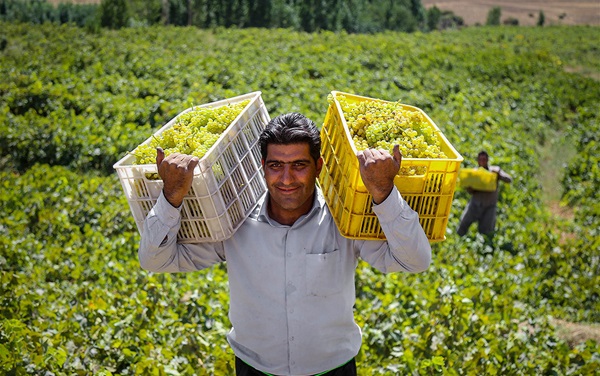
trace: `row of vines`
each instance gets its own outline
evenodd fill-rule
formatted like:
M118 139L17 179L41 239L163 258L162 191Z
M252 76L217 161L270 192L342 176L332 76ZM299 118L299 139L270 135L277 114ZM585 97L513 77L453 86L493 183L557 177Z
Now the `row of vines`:
M588 324L600 323L600 207L598 200L600 153L600 82L587 72L600 72L600 33L593 27L502 28L487 27L423 34L385 33L365 35L326 32L309 34L283 30L246 29L242 30L156 27L100 31L97 35L72 26L0 23L0 142L0 373L10 375L43 374L66 375L233 375L233 355L224 337L229 328L227 281L224 266L189 274L151 274L140 269L137 258L139 235L112 165L184 108L259 90L271 116L298 110L322 125L327 108L327 93L337 90L414 105L426 111L465 159L464 166L474 166L476 153L482 148L516 180L502 187L496 238L491 243L473 231L461 239L453 233L469 195L460 190L456 193L445 242L433 244L433 265L426 273L382 275L364 264L358 264L356 318L364 331L363 347L357 359L360 375L438 374L457 375L597 375L600 368L600 345L594 340L572 344L559 337L555 319ZM553 217L542 200L539 150L554 137L564 137L575 145L576 157L564 161L563 201L575 210L573 221Z

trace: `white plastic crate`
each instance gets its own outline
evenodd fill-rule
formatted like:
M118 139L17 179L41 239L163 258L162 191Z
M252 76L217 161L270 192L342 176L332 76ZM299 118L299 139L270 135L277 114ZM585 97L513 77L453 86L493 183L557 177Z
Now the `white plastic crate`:
M223 133L200 161L195 170L191 189L183 201L181 227L178 233L178 241L182 243L222 241L232 236L256 205L257 201L266 191L262 170L260 148L258 142L259 135L270 120L269 114L261 97L261 92L257 91L236 97L190 108L182 112L153 135L158 135L173 126L179 115L203 107L218 107L250 100L249 104ZM156 164L134 165L135 157L129 154L113 165L118 175L139 231L143 232L143 223L148 213L154 205L163 187L163 180L152 180L145 177L157 172ZM149 137L143 144L149 143L153 137Z

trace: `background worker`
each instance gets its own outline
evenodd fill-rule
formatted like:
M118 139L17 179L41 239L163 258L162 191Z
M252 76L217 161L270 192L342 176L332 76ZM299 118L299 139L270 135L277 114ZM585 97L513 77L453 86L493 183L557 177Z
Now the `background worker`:
M487 151L481 151L478 155L478 165L489 171L497 174L496 187L495 191L479 191L471 188L467 188L467 192L471 193L471 198L463 212L461 218L457 233L461 237L465 235L473 222L478 222L478 232L485 235L491 235L495 231L497 204L499 196L499 180L510 184L513 178L498 166L492 166L488 164L489 158Z
M418 214L410 208L394 185L393 180L400 168L401 156L397 146L392 153L370 149L357 153L361 176L373 199L373 210L378 217L387 241L346 239L341 235L316 183L323 161L320 155L321 141L319 131L312 121L297 112L274 117L260 136L263 171L268 191L259 201L257 206L231 238L212 243L178 244L176 239L180 224L181 205L191 186L193 171L199 158L181 154L164 155L161 149L157 151L158 171L164 183L163 191L145 221L139 249L140 264L145 269L156 272L190 272L203 269L220 262L226 262L230 294L229 317L233 327L226 337L234 352L237 375L356 375L355 357L361 347L361 332L354 320L355 273L359 257L383 273L402 271L414 273L426 270L431 262L431 246L419 222Z

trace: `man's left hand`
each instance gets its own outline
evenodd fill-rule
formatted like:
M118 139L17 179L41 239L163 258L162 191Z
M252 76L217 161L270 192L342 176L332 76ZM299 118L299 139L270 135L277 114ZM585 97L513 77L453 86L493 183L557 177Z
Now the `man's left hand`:
M365 186L373 197L374 203L378 204L382 202L388 197L394 186L394 178L397 174L400 168L402 157L398 145L394 145L393 155L384 150L374 149L368 149L357 152L361 177Z

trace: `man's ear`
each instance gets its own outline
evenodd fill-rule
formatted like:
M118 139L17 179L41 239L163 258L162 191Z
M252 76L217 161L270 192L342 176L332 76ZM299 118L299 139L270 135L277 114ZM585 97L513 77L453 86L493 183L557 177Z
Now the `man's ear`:
M316 167L317 175L320 175L323 165L323 158L321 157L320 156L316 163Z

